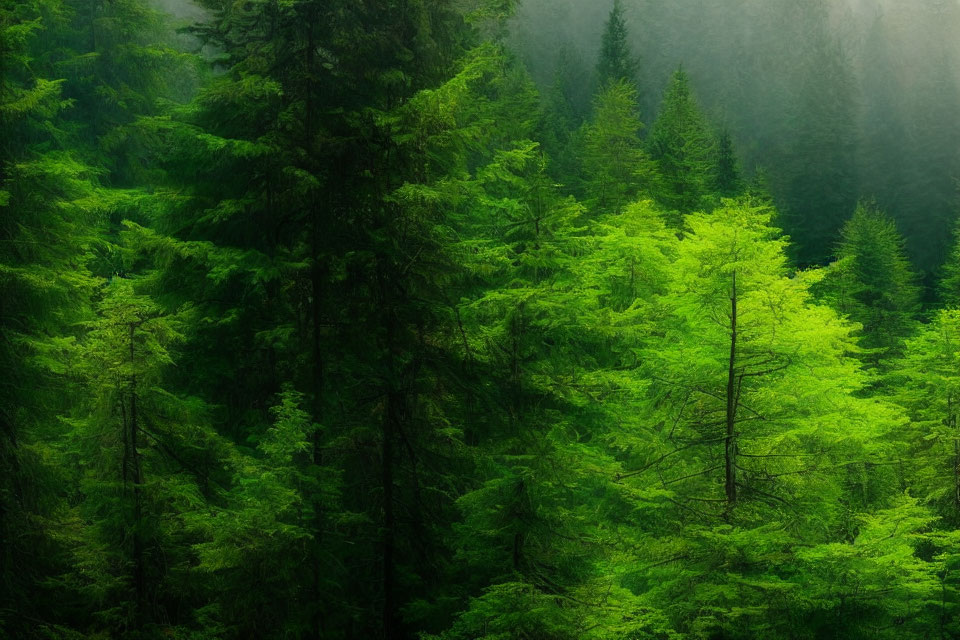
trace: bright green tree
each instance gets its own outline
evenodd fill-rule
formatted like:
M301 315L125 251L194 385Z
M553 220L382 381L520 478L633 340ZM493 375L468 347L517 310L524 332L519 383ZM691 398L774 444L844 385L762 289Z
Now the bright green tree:
M960 410L960 380L957 376L957 360L960 355L957 330L960 326L960 312L952 308L938 311L928 325L923 326L917 335L906 342L903 358L898 360L891 376L891 386L898 402L908 409L912 420L910 466L913 489L927 501L937 505L940 514L952 525L960 521L960 433L958 429L957 415Z
M587 204L599 213L619 212L636 197L642 187L653 179L650 161L643 149L640 137L642 125L637 113L637 91L627 82L621 81L609 85L596 96L592 119L584 126L582 161Z
M886 471L868 473L870 460L882 460L896 443L895 432L903 422L895 407L856 396L868 380L848 353L854 348L854 328L831 309L813 303L807 279L790 276L785 242L770 224L771 209L730 201L712 213L687 215L668 291L661 301L667 311L638 354L644 401L639 405L633 428L619 430L611 441L621 464L617 477L644 517L632 535L637 549L631 583L642 595L642 601L666 614L677 630L699 638L722 633L729 637L790 637L790 622L797 557L791 551L799 540L829 544L860 510L870 510L893 482ZM849 510L835 508L840 496L849 501Z

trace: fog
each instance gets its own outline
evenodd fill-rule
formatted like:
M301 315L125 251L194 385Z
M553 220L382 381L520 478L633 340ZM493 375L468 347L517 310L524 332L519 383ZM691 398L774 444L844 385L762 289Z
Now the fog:
M153 5L171 16L178 22L189 24L203 20L208 16L208 13L196 3L189 0L151 0Z
M747 174L762 166L788 231L801 238L804 225L822 224L832 232L850 215L857 199L873 199L895 219L908 239L908 247L918 267L931 272L942 262L956 213L956 179L960 173L960 137L956 119L959 112L960 6L956 0L835 0L828 2L785 0L623 0L633 51L640 61L638 77L644 121L653 120L667 76L681 65L688 71L701 103L717 127L730 129ZM571 98L584 116L588 112L600 35L613 3L582 0L525 0L513 23L510 40L541 88L556 83L558 69L579 88ZM809 262L823 262L831 250L808 250Z

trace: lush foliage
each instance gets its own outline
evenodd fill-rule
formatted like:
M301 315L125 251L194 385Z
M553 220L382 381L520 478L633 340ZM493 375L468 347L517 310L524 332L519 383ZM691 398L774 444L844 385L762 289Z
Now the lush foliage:
M0 365L8 376L0 382L0 636L27 640L339 638L670 640L960 637L960 371L960 247L943 268L942 302L921 316L921 287L896 224L870 204L855 205L846 171L844 65L821 39L808 71L809 101L770 189L761 173L744 177L734 139L699 106L689 73L679 68L663 87L643 86L642 61L631 53L627 11L615 1L602 36L592 100L569 68L543 94L502 40L511 2L204 1L202 20L180 35L144 1L9 0L0 10ZM662 103L646 128L640 105L662 90Z

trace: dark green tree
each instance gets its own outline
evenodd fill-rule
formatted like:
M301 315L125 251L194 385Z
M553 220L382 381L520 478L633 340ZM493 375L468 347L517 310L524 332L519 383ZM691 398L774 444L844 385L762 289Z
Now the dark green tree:
M944 304L951 307L960 306L960 236L959 232L960 224L955 224L951 250L941 268L941 278L938 284L940 301Z
M905 253L904 241L893 221L873 205L860 202L853 215L843 227L840 242L836 250L836 261L827 268L823 279L815 289L819 298L864 327L860 343L867 361L874 363L899 352L904 338L912 331L919 307L919 292L916 275Z
M665 207L680 214L685 214L708 205L707 200L718 179L718 161L723 158L718 153L715 136L692 93L688 74L681 67L673 75L665 91L660 110L651 130L648 145L650 156L656 163L661 179L655 194Z
M784 214L783 225L794 242L795 257L800 266L826 263L830 256L830 250L849 211L855 208L858 195L855 159L857 136L856 116L857 102L857 88L850 66L850 60L840 44L828 34L825 15L815 18L815 36L811 37L811 52L803 58L803 64L800 97L794 106L788 151L775 167L774 182Z
M62 619L71 603L65 592L51 585L51 580L63 567L64 547L53 538L64 478L52 461L51 444L58 436L57 414L68 411L74 399L68 392L60 353L78 334L77 324L90 313L89 297L96 283L88 270L91 248L98 244L97 225L110 199L99 186L99 171L83 162L69 146L76 141L63 130L63 112L71 106L63 97L64 83L50 63L45 30L56 36L71 12L60 2L42 3L19 1L0 6L0 192L0 364L5 376L0 388L0 634L26 638L40 637Z
M631 52L628 40L629 35L626 24L623 6L620 0L615 0L606 21L601 39L601 47L597 64L597 75L599 90L602 91L612 84L625 81L635 86L638 62Z
M744 184L740 164L737 158L732 139L728 130L723 130L717 139L714 182L711 189L718 195L725 197L733 197L740 194L744 191Z
M549 169L553 175L571 191L579 194L581 185L580 166L578 154L582 147L581 127L589 115L591 104L591 96L589 92L588 71L583 66L583 59L571 45L563 45L559 55L552 85L544 94L544 121L542 125L542 142L544 150L552 159Z

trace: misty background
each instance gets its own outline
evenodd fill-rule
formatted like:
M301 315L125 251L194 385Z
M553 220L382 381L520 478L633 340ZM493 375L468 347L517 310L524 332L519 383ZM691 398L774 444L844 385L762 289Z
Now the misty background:
M644 123L651 124L670 74L681 65L689 73L694 90L716 128L730 130L746 175L760 173L782 212L781 224L798 245L796 257L800 265L825 263L832 256L839 227L851 215L859 199L873 200L895 219L905 235L912 261L930 277L944 260L957 212L957 178L960 173L959 85L960 5L956 0L812 0L622 0L632 52L639 59L637 76ZM512 25L510 41L543 91L560 90L580 118L587 117L596 85L595 68L602 30L613 3L578 0L524 0Z

